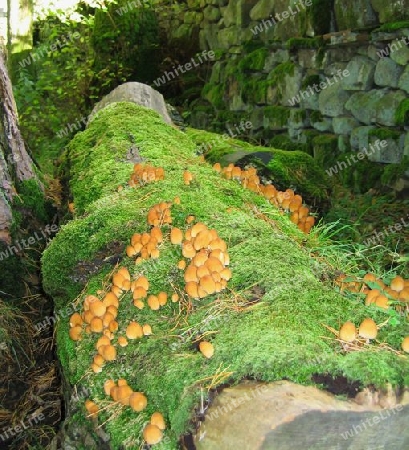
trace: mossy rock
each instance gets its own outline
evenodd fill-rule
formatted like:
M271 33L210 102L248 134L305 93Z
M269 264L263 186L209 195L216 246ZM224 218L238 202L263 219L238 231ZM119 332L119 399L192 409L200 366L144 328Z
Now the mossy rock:
M144 392L148 400L148 408L137 414L128 407L118 409L113 403L99 414L98 421L109 434L111 449L142 447L142 429L154 411L161 411L168 425L158 449L177 449L180 435L190 431L195 410L203 394L225 382L236 383L246 377L267 381L286 379L310 385L313 373L343 375L364 385L409 385L409 360L384 349L342 353L339 344L323 324L338 329L341 321L354 320L356 324L369 314L380 323L387 319L387 313L366 308L362 302L352 301L319 281L333 269L310 256L317 241L313 235L305 235L265 199L234 182L226 180L196 155L196 144L216 135L195 130L186 134L164 123L158 114L131 103L117 103L108 106L70 143L66 164L70 169L72 190L77 212L75 219L63 226L44 253L42 261L44 288L54 299L57 310L76 300L82 302L85 296L110 287L110 276L117 261L128 268L133 279L143 272L150 281L149 293L183 291L183 274L175 267L181 258L179 247L169 244L169 228L163 227L164 240L158 260L146 260L139 266L122 251L134 233L148 231L147 212L152 205L179 197L181 202L172 206L173 225L186 230L186 216L191 215L214 230L227 242L233 276L225 292L196 301L186 298L181 303L168 303L156 312L146 307L139 311L133 306L130 292L121 297L118 319L120 336L131 319L150 324L154 334L118 348L117 361L106 363L101 373L95 374L89 370L98 335L85 333L78 344L68 338L69 320L59 320L56 329L57 350L64 376L70 383L85 386L90 392L89 397L101 406L109 401L102 388L106 379L126 378L133 390ZM165 179L136 189L126 186L133 167L126 159L131 134L143 160L165 170ZM273 150L273 162L285 173L289 158L298 161L286 175L302 164L311 165L311 158L299 152L281 152ZM212 358L206 359L197 350L197 338L205 334L216 350ZM187 167L195 179L189 187L183 183L183 172ZM226 140L226 145L249 149L252 145ZM85 419L85 409L81 409L76 420L78 427ZM404 331L401 325L393 329L394 335ZM384 327L382 341L388 337Z
M206 149L205 154L206 159L211 163L220 162L225 165L237 161L254 153L263 152L273 156L270 162L264 163L258 159L257 163L259 168L263 171L264 176L281 188L285 189L290 186L294 188L311 204L317 204L323 206L328 200L330 187L328 179L325 173L311 156L301 151L287 151L275 148L274 149L256 146L234 139L222 139L219 135L205 131L191 130L188 133L195 141L198 146ZM297 150L301 150L300 145Z

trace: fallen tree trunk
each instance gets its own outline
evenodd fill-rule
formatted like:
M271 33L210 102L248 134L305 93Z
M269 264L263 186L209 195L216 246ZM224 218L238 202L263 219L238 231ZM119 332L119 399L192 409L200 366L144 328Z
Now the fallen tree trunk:
M112 104L100 111L85 131L77 134L68 147L64 163L75 205L76 218L62 228L42 256L44 288L54 299L59 320L56 331L58 353L65 381L87 395L75 401L71 399L63 445L80 448L85 441L88 448L140 448L147 439L142 433L153 412L161 412L167 423L160 449L176 449L181 436L189 431L209 400L208 395L224 383L236 383L246 377L266 381L286 379L305 384L312 383L313 374L341 375L362 385L404 384L408 384L409 360L387 349L369 345L360 347L358 351L345 351L326 326L338 329L341 320L361 320L368 312L363 302L351 301L320 281L334 276L334 268L310 256L318 238L304 234L281 212L258 193L243 188L235 179L225 180L195 153L196 145L189 136L164 123L157 113L127 102ZM210 237L205 232L200 240L190 241L204 224L211 236L230 258L230 265L223 259L224 268L211 270L213 281L219 276L226 281L216 293L208 294L211 288L202 279L210 269L199 264L184 273L183 264L192 265L192 258L196 251L209 258L211 245L202 243ZM133 392L144 392L148 407L136 413L127 403L114 401L117 391L106 391L105 381L125 379ZM107 332L98 327L107 308L114 305L110 310L117 318ZM134 166L128 156L137 154L148 166ZM95 346L104 332L109 341L98 353ZM396 345L396 334L404 332L405 323L401 323L390 332ZM96 423L103 424L97 438L93 432ZM151 246L144 254L138 255L149 242ZM187 281L191 275L201 281Z

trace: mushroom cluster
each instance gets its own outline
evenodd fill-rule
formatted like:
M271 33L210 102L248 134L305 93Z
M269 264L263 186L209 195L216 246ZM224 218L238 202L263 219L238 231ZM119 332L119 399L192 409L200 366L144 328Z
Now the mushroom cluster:
M161 229L157 226L154 226L149 233L136 233L132 236L130 241L130 245L127 246L126 251L128 257L136 257L136 263L139 263L145 260L150 258L155 259L159 258L160 252L158 245L163 242L163 237Z
M130 187L142 186L155 181L159 181L164 179L165 172L163 168L156 168L148 164L137 163L134 166L133 172L128 183Z
M224 240L219 237L216 230L209 230L207 226L200 221L184 232L174 226L171 230L171 243L175 245L180 245L182 249L182 255L191 262L188 266L184 260L179 261L178 268L184 270L185 291L191 298L200 299L212 294L221 292L225 288L232 275L229 266L229 256L227 252L227 246Z
M365 306L372 305L385 309L389 308L389 307L392 302L396 304L397 311L409 307L409 280L405 280L401 276L397 276L392 279L389 287L382 279L381 279L370 273L366 273L362 280L350 279L344 274L340 275L336 280L336 284L340 287L341 291L346 290L356 293L361 293L365 294Z
M162 413L156 412L151 415L150 423L146 425L144 429L143 434L144 439L148 445L154 445L158 443L162 440L163 434L163 430L167 429Z
M242 184L243 187L260 194L264 196L269 202L285 212L290 214L290 220L297 225L300 230L308 234L315 222L315 218L309 214L309 208L303 205L303 200L301 196L297 194L291 189L284 191L279 191L271 184L263 184L257 174L257 170L253 166L244 171L239 167L235 166L231 163L226 167L222 168L219 162L213 165L214 170L222 174L227 179L235 180Z
M157 227L166 224L171 224L172 222L171 211L170 206L171 208L171 203L162 202L155 205L148 211L147 220L149 225Z
M339 339L343 342L344 349L348 349L348 344L354 343L359 344L368 343L372 340L376 338L378 331L378 327L374 320L370 318L366 318L360 323L358 330L352 322L348 321L343 324L340 329L338 335ZM358 339L361 338L362 340Z

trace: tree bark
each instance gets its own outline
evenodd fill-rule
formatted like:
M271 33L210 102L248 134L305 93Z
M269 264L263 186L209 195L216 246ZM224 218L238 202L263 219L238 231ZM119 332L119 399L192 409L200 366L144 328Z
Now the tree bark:
M3 51L0 50L0 240L9 244L11 242L10 229L13 219L12 208L13 197L17 194L15 183L26 181L34 178L43 190L43 188L34 170L34 164L26 149L24 141L19 130L17 112L10 79L8 75L6 63Z

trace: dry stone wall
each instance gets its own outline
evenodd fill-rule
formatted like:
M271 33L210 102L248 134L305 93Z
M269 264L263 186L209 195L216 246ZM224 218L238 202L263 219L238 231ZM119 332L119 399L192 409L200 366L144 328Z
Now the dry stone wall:
M409 0L386 2L375 0L229 0L188 0L186 4L167 7L167 13L161 15L161 25L171 40L198 41L198 50L212 50L216 55L215 62L200 99L192 105L191 124L196 127L214 128L221 132L228 125L244 119L252 121L252 137L273 145L288 149L297 147L307 151L322 161L327 168L333 166L340 155L370 148L369 161L385 164L405 164L404 156L409 156ZM409 187L409 170L399 180L400 188ZM375 149L375 143L380 140L388 143Z

